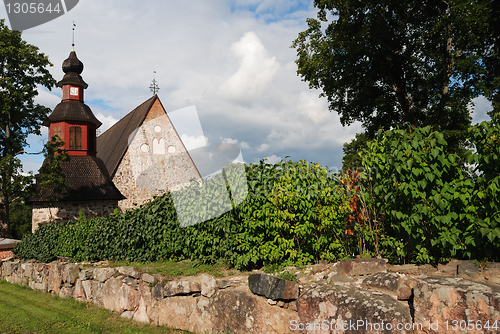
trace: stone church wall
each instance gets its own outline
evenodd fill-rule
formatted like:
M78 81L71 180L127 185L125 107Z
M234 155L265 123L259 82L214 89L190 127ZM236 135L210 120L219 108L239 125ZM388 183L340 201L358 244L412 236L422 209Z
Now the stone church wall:
M42 224L52 221L76 220L79 216L79 212L82 211L87 216L100 216L112 214L118 206L118 201L114 200L100 200L102 201L75 202L71 201L67 202L58 202L56 207L52 207L45 203L34 203L32 207L32 233Z
M131 137L127 150L113 178L115 185L126 198L118 203L122 210L134 207L134 204L140 205L151 199L156 195L160 195L169 190L177 190L189 184L192 179L201 180L197 171L174 127L158 99L152 107L144 122Z

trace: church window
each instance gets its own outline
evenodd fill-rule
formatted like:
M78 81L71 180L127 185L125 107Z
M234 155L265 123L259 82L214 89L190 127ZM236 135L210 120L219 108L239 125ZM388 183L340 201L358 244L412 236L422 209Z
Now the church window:
M70 150L74 150L81 149L81 127L73 126L71 127L70 128L70 133L69 148Z
M165 154L165 142L163 138L161 138L158 142L158 139L154 138L153 141L153 154Z
M57 126L58 127L54 127L53 134L53 136L57 136L56 135L61 139L62 139L61 131L61 127Z
M173 154L174 154L176 150L174 146L169 146L168 149L168 153Z

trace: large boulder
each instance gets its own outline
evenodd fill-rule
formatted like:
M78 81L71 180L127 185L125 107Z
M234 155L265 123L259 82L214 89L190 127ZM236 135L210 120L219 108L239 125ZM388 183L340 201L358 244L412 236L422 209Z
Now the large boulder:
M73 294L73 298L79 301L86 301L86 298L82 283L82 281L78 279L77 279L74 286Z
M57 295L59 295L62 283L62 272L61 274L62 265L57 262L52 262L51 265L49 274L48 279L48 291L51 292L51 291Z
M298 298L299 294L299 287L297 283L274 276L266 274L253 274L248 277L248 285L252 293L274 300L293 300Z
M135 311L138 306L141 297L139 292L130 286L126 284L122 284L119 290L119 312L128 311Z
M83 281L88 280L92 280L94 277L94 269L92 268L88 268L90 269L85 269L81 271L80 271L79 275L79 279Z
M355 259L345 260L338 262L337 267L338 273L343 274L350 276L370 275L378 273L387 271L387 259L365 258Z
M234 289L219 290L212 298L185 296L178 296L162 299L158 305L158 324L198 333L222 333L226 332L238 334L254 333L258 334L267 333L277 333L284 334L293 332L290 328L290 323L299 321L297 313L286 309L270 306L264 298L253 295L245 285Z
M201 293L201 286L200 282L193 281L189 280L176 280L174 281L169 281L164 284L163 289L163 296L168 297L182 295L189 295L195 293Z
M67 264L64 269L63 272L63 282L67 282L73 284L75 283L79 276L80 270L79 266L75 264Z
M119 273L123 275L131 277L137 279L141 278L142 274L142 273L136 270L132 267L128 266L123 266L125 267L119 267L117 268Z
M298 312L301 321L291 323L290 327L294 330L310 333L348 333L357 334L368 333L372 334L385 333L412 333L412 320L408 304L401 303L387 295L363 290L353 286L340 284L336 285L325 285L307 291L297 300Z
M97 268L93 270L94 279L101 283L103 283L105 282L115 274L116 270L117 269L111 268Z
M363 280L361 285L365 288L371 290L379 291L390 295L399 300L409 300L412 295L412 281L407 278L403 275L395 273L378 273L368 277Z
M218 289L218 285L216 280L211 276L207 274L202 274L200 277L201 291L201 295L202 295L209 298L213 296L217 291Z
M468 334L498 333L500 329L500 286L489 285L469 280L459 277L422 277L414 279L414 296L415 322L422 325L421 333L458 333L465 329ZM485 328L486 323L491 328ZM496 323L496 328L491 327Z
M122 283L121 279L117 278L111 278L103 284L102 293L102 300L104 307L109 310L118 312L122 311L120 304L120 289L123 283Z

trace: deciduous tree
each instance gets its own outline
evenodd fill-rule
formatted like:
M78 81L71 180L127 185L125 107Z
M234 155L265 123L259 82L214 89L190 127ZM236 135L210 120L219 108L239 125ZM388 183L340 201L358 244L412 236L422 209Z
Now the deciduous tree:
M27 191L33 183L31 175L26 176L21 173L21 163L17 156L24 153L24 149L27 145L27 137L31 134L40 135L41 124L46 118L50 109L35 103L34 99L38 94L37 86L43 86L50 89L55 85L55 80L48 71L47 67L52 65L46 56L36 47L25 42L21 37L21 32L10 30L0 19L0 236L9 236L9 209L10 203L19 197L29 196Z
M327 97L330 110L338 112L343 125L348 125L356 121L360 121L371 139L379 128L390 129L407 122L415 127L438 126L447 134L449 144L457 149L471 121L469 108L473 99L483 94L492 99L498 91L498 76L491 71L498 67L498 47L492 47L498 38L492 25L496 18L492 17L496 4L491 0L333 0L315 0L314 4L319 10L316 18L307 19L308 29L300 33L292 45L297 51L298 74L313 88L322 89L321 96ZM497 78L496 88L491 78Z

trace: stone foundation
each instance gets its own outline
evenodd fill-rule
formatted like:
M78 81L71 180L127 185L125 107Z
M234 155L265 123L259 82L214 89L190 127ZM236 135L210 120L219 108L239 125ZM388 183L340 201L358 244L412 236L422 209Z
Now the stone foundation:
M87 217L92 216L102 216L112 214L114 213L115 208L118 208L118 201L114 200L105 200L101 201L75 202L58 202L56 207L51 207L46 203L34 203L32 206L32 233L42 224L54 221L76 220L79 216L79 212L82 211Z
M488 283L457 276L446 276L443 271L422 266L388 266L375 259L360 259L332 264L307 266L297 275L299 283L284 280L261 272L218 279L206 274L175 279L140 272L130 267L106 268L106 261L95 265L54 262L48 264L38 263L0 262L0 279L57 295L62 298L71 298L119 313L123 317L142 322L166 326L199 333L280 333L382 334L395 333L417 334L446 333L494 334L500 331L500 285L491 282L499 282L500 263L492 263L470 278L488 280ZM460 271L460 266L467 267L470 262L462 261L448 266ZM288 266L289 271L298 270Z

